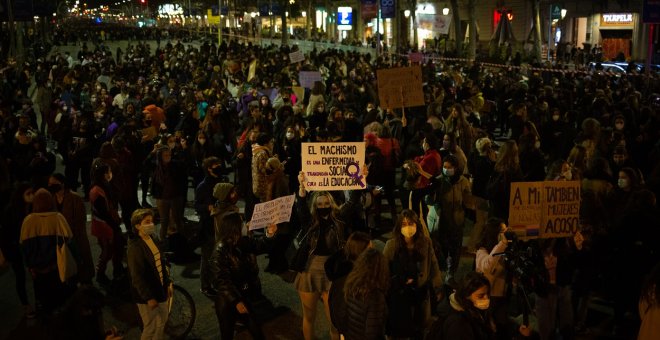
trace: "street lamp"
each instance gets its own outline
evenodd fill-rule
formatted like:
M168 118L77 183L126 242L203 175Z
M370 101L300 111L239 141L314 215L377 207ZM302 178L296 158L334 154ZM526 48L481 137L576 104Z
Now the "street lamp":
M409 18L411 13L410 10L404 10L404 14L405 18Z
M561 19L564 19L567 13L567 9L563 8L562 8L560 13L561 17Z
M447 15L449 14L450 9L445 5L442 10L442 14L446 16Z

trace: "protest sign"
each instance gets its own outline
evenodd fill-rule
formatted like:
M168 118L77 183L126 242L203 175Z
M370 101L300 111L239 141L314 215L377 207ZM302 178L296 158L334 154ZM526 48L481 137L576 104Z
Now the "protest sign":
M292 91L295 95L297 99L296 103L298 102L302 102L304 98L305 94L305 90L303 87L297 86L293 86L292 89Z
M247 80L249 81L253 79L256 75L257 61L255 60L250 63L249 68Z
M510 207L509 216L509 227L521 238L551 238L571 236L578 231L579 225L580 195L580 181L547 181L545 182L517 182L511 183Z
M276 224L290 221L293 204L295 200L295 195L290 195L288 196L284 196L267 202L261 203L255 205L252 217L249 226L249 230L260 229L272 224Z
M322 81L322 79L321 75L319 71L301 71L299 74L299 83L302 87L311 89L313 86L315 81Z
M305 187L307 191L332 190L357 190L366 188L366 179L362 175L365 159L365 143L302 143L302 170L305 176Z
M290 53L289 54L290 63L293 64L304 61L305 59L303 52L299 50L300 51L297 51Z
M158 134L155 127L151 126L147 128L145 128L141 130L142 138L147 141L150 141L156 138Z
M381 107L392 109L407 107L422 106L425 104L422 86L422 76L421 67L419 66L384 69L377 70L378 95Z

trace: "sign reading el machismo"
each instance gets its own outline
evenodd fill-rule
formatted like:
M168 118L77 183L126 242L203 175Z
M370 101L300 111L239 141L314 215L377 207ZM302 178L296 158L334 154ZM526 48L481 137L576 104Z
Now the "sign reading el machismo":
M365 158L365 143L302 143L302 170L305 176L305 188L310 191L331 190L353 190L366 188L366 180L363 175Z
M546 181L544 182L517 182L511 183L509 226L520 238L551 238L573 236L579 229L580 194L580 181Z

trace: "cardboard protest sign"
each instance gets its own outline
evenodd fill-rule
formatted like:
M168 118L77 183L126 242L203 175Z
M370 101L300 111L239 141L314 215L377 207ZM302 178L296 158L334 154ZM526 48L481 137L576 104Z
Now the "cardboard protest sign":
M290 63L293 64L304 61L305 59L304 55L302 51L299 50L288 54L289 55Z
M580 181L547 181L545 182L517 182L511 183L509 225L519 238L551 238L571 236L577 232L579 227L580 193Z
M305 90L303 87L297 86L293 86L292 88L292 92L294 93L297 98L297 102L303 100L305 95Z
M250 63L248 73L247 81L249 81L253 79L256 75L257 61L255 60Z
M291 195L287 196L284 196L267 202L261 203L255 205L252 217L249 226L250 230L260 229L266 227L271 224L276 224L290 221L293 204L295 200L295 195Z
M421 106L425 105L423 92L421 67L418 65L416 66L377 70L377 74L378 94L381 107L392 109L407 107Z
M150 127L142 129L141 132L144 140L150 141L154 139L158 134L155 127L151 126Z
M322 79L321 75L319 71L301 71L299 74L299 83L302 87L311 89L313 86L315 81L322 81Z
M334 190L357 190L366 188L366 178L363 177L362 173L365 162L365 143L357 142L359 143L302 143L302 170L304 173L306 182L305 187L307 191Z

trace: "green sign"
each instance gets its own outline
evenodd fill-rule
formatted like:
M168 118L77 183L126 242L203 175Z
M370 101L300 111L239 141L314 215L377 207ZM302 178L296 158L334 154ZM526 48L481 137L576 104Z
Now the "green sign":
M561 6L558 4L552 4L550 8L550 14L551 20L553 20L557 19L557 20L561 19Z

